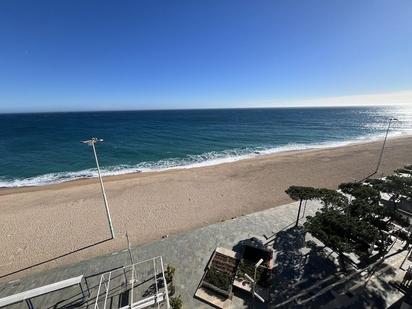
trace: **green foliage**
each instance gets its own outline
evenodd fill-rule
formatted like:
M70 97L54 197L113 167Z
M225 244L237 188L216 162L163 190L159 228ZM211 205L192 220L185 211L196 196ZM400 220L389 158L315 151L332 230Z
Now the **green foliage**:
M321 200L326 207L331 206L339 207L343 208L347 205L348 201L346 197L337 191L324 188L318 189L312 187L296 186L291 186L285 191L293 200L312 200L317 199Z
M317 189L313 188L314 187L295 186L291 186L285 191L289 196L289 197L295 200L308 200L317 198Z
M208 271L205 277L205 281L223 290L228 291L230 287L232 280L232 278L227 274L218 270L213 267L211 267Z
M393 209L388 216L390 216L391 221L392 221L403 227L408 227L409 225L409 221L406 217L402 215L395 209Z
M324 207L313 217L308 217L308 219L304 226L311 234L323 242L327 246L335 250L341 255L345 252L349 253L354 252L361 256L365 256L368 254L369 244L373 243L377 240L378 234L378 230L373 225L363 222L352 216L349 216L337 209Z
M405 198L412 199L412 177L405 177L397 175L387 176L385 179L372 179L368 181L376 190L387 193L391 195L393 200L396 201L402 196Z
M359 198L352 201L349 205L348 210L347 208L348 215L360 218L360 219L365 220L370 222L373 221L383 219L386 217L386 212L385 208L378 203L371 203L369 199L359 199Z
M386 216L390 218L390 221L396 222L398 224L405 227L409 225L409 222L401 215L397 212L398 204L404 200L412 201L412 176L405 176L393 175L387 177L384 179L372 179L368 181L371 186L375 189L388 194L391 196L390 199L393 204L393 209L387 209ZM406 166L405 169L408 169L412 166Z
M170 298L170 305L172 309L179 309L183 308L183 303L181 297L181 295L178 295L180 296Z
M167 283L171 283L173 281L173 277L175 272L175 268L173 266L169 265L168 265L166 270L165 273L165 278Z
M238 271L238 276L243 279L247 279L245 275L246 274L253 278L254 274L255 264L247 260L244 259L243 258L239 264ZM258 267L256 273L256 283L263 287L268 287L270 284L270 271L265 267Z
M321 200L324 206L312 217L308 217L304 226L310 233L339 254L342 268L345 269L343 254L353 252L362 257L367 257L370 253L370 245L376 244L381 254L386 251L391 241L388 236L388 232L392 229L392 222L396 222L402 226L409 226L408 220L397 211L396 205L403 199L412 200L412 177L401 175L399 173L411 175L412 164L402 169L397 170L398 175L389 176L384 179L369 179L368 184L354 183L343 183L338 187L343 193L351 195L353 198L350 202L344 195L336 191L327 189L318 189L292 186L286 191L292 198L317 199ZM386 207L380 203L381 197L381 191L390 195L395 207ZM402 235L406 239L409 235ZM307 190L311 193L306 195Z
M380 196L380 192L372 187L368 185L366 185L359 183L343 183L339 185L339 189L343 192L352 196L357 199L365 200L366 201L373 204L379 203L381 197Z
M325 189L327 188L320 188L322 189L317 189L317 198L321 200L323 204L327 207L331 207L340 208L342 209L347 207L348 201L347 197L340 193L335 190Z

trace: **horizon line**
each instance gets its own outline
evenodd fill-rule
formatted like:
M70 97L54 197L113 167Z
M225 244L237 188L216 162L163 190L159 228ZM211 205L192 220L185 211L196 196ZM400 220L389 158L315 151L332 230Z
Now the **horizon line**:
M0 115L23 114L45 114L68 113L84 113L103 112L101 113L110 112L129 112L172 111L184 111L207 110L241 110L264 109L307 109L320 108L318 109L327 108L354 108L377 107L401 107L408 106L408 103L404 104L397 104L393 105L389 104L379 104L373 105L369 104L355 105L323 105L301 106L297 105L293 106L258 106L236 107L215 107L207 108L209 107L187 108L169 108L127 109L101 109L79 110L64 110L34 111L24 111L4 112L0 112Z
M13 111L12 109L1 111L0 109L0 114L24 114L47 113L103 112L126 111L154 111L177 110L208 110L235 109L292 108L326 108L357 107L400 106L412 105L412 89L388 92L363 94L357 94L338 96L315 97L288 99L275 99L251 100L235 101L222 103L220 108L218 101L213 102L211 107L203 106L187 106L187 102L180 107L169 107L163 108L152 102L153 105L157 105L159 107L153 107L134 108L132 102L124 103L116 109L106 108L108 102L82 108L82 106L71 109L70 108L57 110L41 108L24 111L18 108Z

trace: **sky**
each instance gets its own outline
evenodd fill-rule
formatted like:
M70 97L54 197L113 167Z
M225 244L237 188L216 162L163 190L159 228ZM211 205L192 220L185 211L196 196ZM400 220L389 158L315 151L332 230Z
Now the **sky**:
M410 0L318 0L259 1L241 0L163 0L99 1L78 0L40 1L1 0L0 8L0 112L70 111L101 110L293 106L392 104L412 104L412 4Z

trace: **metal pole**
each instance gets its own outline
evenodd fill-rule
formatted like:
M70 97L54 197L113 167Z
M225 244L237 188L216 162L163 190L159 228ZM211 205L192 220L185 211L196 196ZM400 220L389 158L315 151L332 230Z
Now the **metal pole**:
M95 145L96 141L93 139L92 138L91 145L93 149L95 159L99 178L102 192L103 197L106 210L106 213L110 228L112 239L116 238L115 237L115 234L111 218L107 199L103 182L101 175L100 170L99 164L96 152Z
M255 298L256 282L257 268L263 263L263 259L261 259L255 264L254 269L253 285L252 290L252 303L253 309L255 306Z
M382 160L384 149L388 135L392 121L396 121L398 119L394 118L390 118L389 121L385 136L384 140L380 154L378 161L376 171L375 170L376 174L378 171Z
M252 289L252 306L255 307L255 294L256 282L256 278L257 268L255 265L254 270L253 284Z
M299 223L299 219L301 210L302 202L304 200L300 199L298 212L296 221L295 226L296 227L297 227Z
M394 118L390 118L389 121L388 126L386 131L384 140L379 156L376 168L374 172L363 179L359 181L361 183L368 179L377 173L380 167L386 142L390 128L392 121L396 121L399 119Z
M126 235L128 246L128 251L132 266L134 263L133 257L132 255L131 248L128 235L127 230L126 231Z
M405 262L409 256L412 250L412 245L408 250L408 251L400 266L400 269L404 270L402 269L404 268L402 268Z
M164 269L162 256L160 256L160 260L162 275L162 277L164 281L165 294L166 302L166 308L169 309L170 309L169 296L168 292L169 293L168 289L167 284L164 273Z

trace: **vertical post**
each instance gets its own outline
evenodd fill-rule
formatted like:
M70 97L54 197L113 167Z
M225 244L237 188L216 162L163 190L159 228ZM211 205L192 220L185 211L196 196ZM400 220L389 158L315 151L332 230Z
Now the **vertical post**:
M99 302L100 291L103 284L103 279L104 281L105 274L103 274L100 278L100 280L98 290L96 295L97 295L96 297L94 309L99 309L98 300Z
M377 164L376 168L373 173L369 175L363 179L358 182L361 183L373 176L377 173L380 167L384 151L384 149L390 128L392 121L396 121L399 119L394 118L390 118L389 121L387 129L385 135L384 141L379 155Z
M27 305L29 309L35 309L34 305L32 304L31 299L27 299L25 300Z
M408 250L408 251L400 266L400 269L404 270L402 269L404 268L402 268L405 262L409 256L412 250L412 245Z
M104 302L103 309L106 309L106 306L109 293L110 289L110 285L111 277L112 272L109 272L107 286L105 282L104 285L105 283L105 290L106 290Z
M255 306L255 296L256 282L256 278L257 268L255 265L254 270L253 284L252 287L252 305L254 309Z
M134 263L133 257L132 255L131 248L128 236L127 229L126 232L126 236L128 247L129 258L130 258L132 266Z
M166 308L168 309L170 308L169 299L168 288L164 273L164 268L162 256L160 256L160 260L162 275L162 277L164 281L165 292L166 304Z
M93 139L92 138L91 144L93 151L96 163L98 174L98 176L100 183L103 197L106 210L106 213L110 228L112 239L116 238L115 237L115 234L111 218L107 199L103 182L101 175L100 170L99 164L95 147L95 142L97 142Z
M158 300L158 293L159 295L158 288L157 275L156 262L156 258L154 258L153 261L154 276L155 284L156 293L155 296L155 300L154 298L156 305L157 303L157 308L161 308L160 307Z
M378 171L382 160L384 149L388 135L390 128L391 122L396 119L392 118L390 118L389 121L385 136L384 140L380 153L378 160L377 165L375 172L376 174Z
M252 301L253 309L255 306L255 296L256 284L256 280L257 268L263 263L263 259L261 259L255 264L254 269L253 285L252 288Z
M131 294L130 301L130 308L132 308L133 304L134 293L135 279L135 266L133 263L132 268L132 274L131 285L131 289L130 296Z
M302 203L302 199L300 199L299 208L296 221L295 227L297 227L299 222L300 215Z

